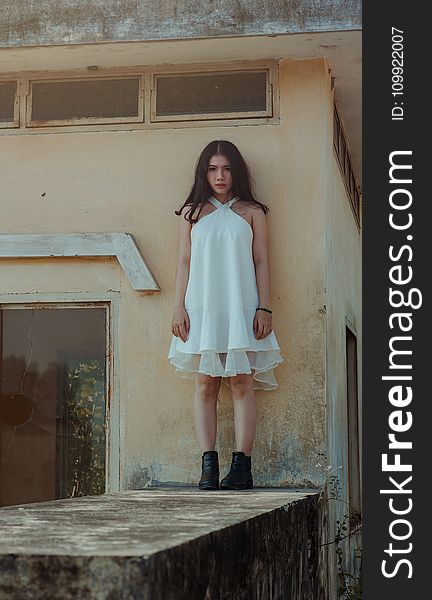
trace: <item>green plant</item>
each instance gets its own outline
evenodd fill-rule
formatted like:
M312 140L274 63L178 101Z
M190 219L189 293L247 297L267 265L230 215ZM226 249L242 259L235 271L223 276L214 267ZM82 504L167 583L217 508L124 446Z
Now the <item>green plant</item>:
M105 365L103 359L96 359L85 362L81 361L69 366L67 374L67 447L66 451L67 461L67 497L104 494L105 488Z
M345 513L341 522L337 519L336 524L337 528L334 541L336 550L338 573L338 598L341 600L361 600L362 596L362 565L361 561L362 557L361 551L361 547L356 548L355 555L359 563L358 575L347 572L344 566L344 554L340 542L347 537L353 535L349 529L349 514Z
M360 532L362 527L362 520L360 511L356 507L352 507L342 498L340 477L334 472L340 470L342 466L334 468L330 465L323 466L319 462L317 466L322 467L325 473L325 480L320 493L319 501L335 501L341 503L346 507L346 511L343 515L342 520L336 520L336 532L333 539L321 546L334 546L336 555L338 574L338 596L339 600L362 600L362 548L360 546L355 549L355 559L359 561L357 575L351 573L346 570L342 542L346 539Z

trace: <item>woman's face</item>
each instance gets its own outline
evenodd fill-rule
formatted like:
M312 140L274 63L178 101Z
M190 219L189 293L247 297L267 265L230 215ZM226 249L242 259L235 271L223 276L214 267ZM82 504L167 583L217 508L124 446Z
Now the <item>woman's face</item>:
M232 186L232 177L230 163L226 157L222 155L213 155L210 159L207 171L207 180L213 192L214 197L223 202L227 198Z

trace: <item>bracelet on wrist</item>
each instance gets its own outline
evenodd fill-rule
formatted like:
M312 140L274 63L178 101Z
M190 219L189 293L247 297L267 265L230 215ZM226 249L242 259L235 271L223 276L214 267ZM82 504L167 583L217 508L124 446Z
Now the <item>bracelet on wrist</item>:
M261 310L265 311L271 314L272 314L272 310L267 308L262 307L258 307L257 306L256 311Z

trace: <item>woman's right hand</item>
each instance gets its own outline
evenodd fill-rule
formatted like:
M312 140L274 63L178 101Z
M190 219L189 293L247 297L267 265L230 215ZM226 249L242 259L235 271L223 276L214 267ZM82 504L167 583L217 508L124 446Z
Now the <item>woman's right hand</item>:
M175 336L180 338L184 342L186 342L188 337L190 325L189 318L187 311L183 308L179 308L174 310L174 314L173 314L171 331Z

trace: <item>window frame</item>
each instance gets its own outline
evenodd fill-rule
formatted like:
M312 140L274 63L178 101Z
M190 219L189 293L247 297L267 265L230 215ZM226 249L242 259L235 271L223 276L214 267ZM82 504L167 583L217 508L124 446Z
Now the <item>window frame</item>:
M359 383L359 340L356 328L352 324L347 317L345 320L345 367L346 393L347 469L347 480L349 515L349 523L350 531L356 530L362 518L362 484L361 461L361 417ZM354 361L351 364L348 357L353 356ZM354 416L355 421L353 424L350 416ZM352 370L353 377L350 376L350 366ZM351 446L354 441L355 447Z
M94 293L84 292L44 293L17 293L0 293L0 309L74 308L75 309L96 307L103 308L107 311L106 328L107 336L106 338L109 350L106 354L107 391L106 406L106 468L105 473L106 493L112 493L120 490L121 486L120 472L121 454L125 439L124 424L121 419L120 404L120 384L118 375L119 369L119 354L116 350L119 343L120 301L120 291Z
M273 89L269 68L236 68L218 70L216 69L195 71L185 70L180 71L176 70L170 71L152 73L150 91L151 95L150 116L151 123L162 122L195 121L229 120L236 119L259 118L271 118L273 115L273 101L272 103ZM156 113L157 95L157 78L181 77L186 77L192 75L201 75L205 76L214 75L222 75L234 73L262 73L266 73L266 109L262 111L242 111L215 113L195 113L172 115L162 115L158 116Z
M348 140L346 133L335 98L333 93L333 110L332 114L333 124L333 151L341 173L341 175L355 220L358 228L361 229L361 194L352 166L352 159L349 147Z
M64 126L81 126L103 124L114 124L137 123L144 122L144 94L143 75L138 73L134 75L112 76L83 76L68 77L29 78L28 82L28 89L26 107L26 116L25 121L26 127L33 128L40 128ZM32 120L33 96L33 83L40 83L66 82L77 81L96 81L119 80L132 79L134 78L138 80L138 115L135 117L85 117L77 119Z
M37 135L64 132L72 133L77 132L117 131L172 129L180 129L198 127L241 126L276 124L280 123L279 74L279 61L275 59L206 63L196 63L176 65L159 65L127 67L101 68L93 71L81 70L74 72L60 71L51 73L36 71L10 73L6 76L0 74L0 81L17 81L18 87L20 123L13 131L0 130L0 135ZM243 117L239 117L239 113L233 113L233 118L226 118L224 113L221 118L215 118L213 113L209 119L151 121L151 98L153 77L157 75L184 73L191 74L199 72L209 73L216 72L227 72L232 70L239 71L253 70L257 71L268 70L268 84L271 90L272 108L272 116L252 117L250 113ZM143 106L142 119L128 120L121 118L121 122L114 122L116 119L97 119L93 122L89 119L85 122L73 120L59 122L47 121L38 126L30 126L28 122L31 112L30 81L69 81L73 79L107 78L129 78L133 76L141 77L140 94L140 102Z
M0 83L4 84L11 83L15 83L14 108L14 112L13 121L0 121L0 129L5 129L18 128L20 125L20 96L21 98L20 89L20 82L15 78L10 78L5 79L0 79Z

